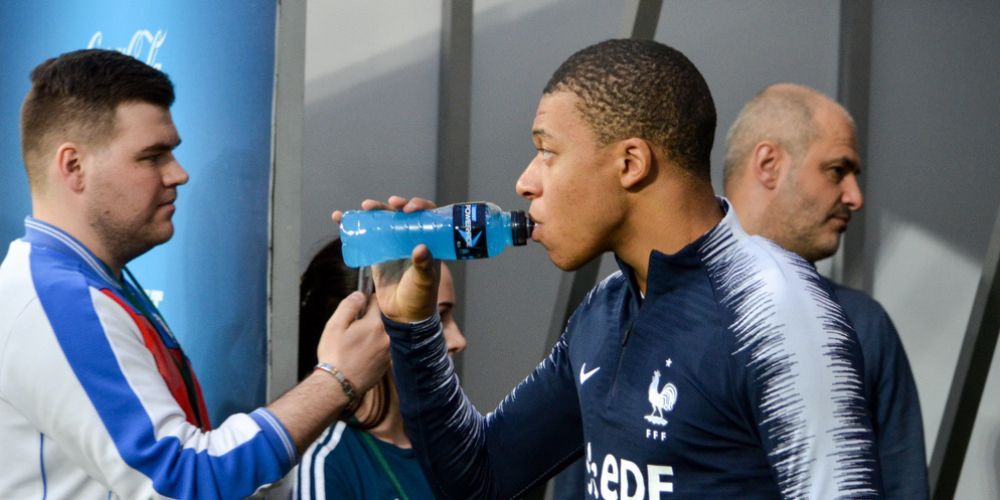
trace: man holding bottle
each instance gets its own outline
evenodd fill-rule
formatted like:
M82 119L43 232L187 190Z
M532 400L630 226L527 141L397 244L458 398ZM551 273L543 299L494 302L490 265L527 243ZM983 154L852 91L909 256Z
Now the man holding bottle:
M437 495L449 498L506 498L519 495L582 455L586 459L588 495L603 498L657 498L668 493L693 497L737 495L745 498L878 496L881 486L871 426L862 395L860 353L853 330L810 265L765 240L745 235L727 201L714 196L709 178L709 160L716 119L711 95L700 73L682 53L653 41L609 40L576 52L557 70L543 92L531 133L538 152L517 182L516 191L531 202L532 236L560 269L573 270L606 251L614 252L622 269L597 286L575 312L551 354L490 414L482 417L463 396L447 358L435 311L436 269L425 245L413 249L410 267L401 273L380 269L376 293L392 343L393 365L407 429ZM412 211L433 207L427 200L391 197L386 204L368 199L361 208Z

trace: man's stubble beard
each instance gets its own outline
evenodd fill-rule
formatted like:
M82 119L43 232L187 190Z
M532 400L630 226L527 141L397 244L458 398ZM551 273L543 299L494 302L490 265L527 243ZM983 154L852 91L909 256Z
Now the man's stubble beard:
M103 245L106 251L122 265L123 265L147 252L156 246L169 240L173 233L172 227L170 233L164 238L155 236L143 230L149 227L132 223L115 220L109 210L91 209L88 215L88 223Z

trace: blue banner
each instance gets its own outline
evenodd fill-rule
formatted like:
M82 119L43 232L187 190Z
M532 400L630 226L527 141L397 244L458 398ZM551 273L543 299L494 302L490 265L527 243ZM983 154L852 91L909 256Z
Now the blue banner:
M273 91L276 0L162 0L158 1L92 0L5 0L0 7L0 117L0 194L0 240L6 253L6 243L23 235L23 217L30 213L30 198L20 152L18 122L20 104L29 87L30 69L51 56L86 47L114 49L131 55L169 74L178 96L171 112L183 142L175 153L190 175L190 183L179 188L174 238L128 265L158 306L188 354L201 381L214 425L232 413L250 410L264 403L267 354L266 313L268 194Z

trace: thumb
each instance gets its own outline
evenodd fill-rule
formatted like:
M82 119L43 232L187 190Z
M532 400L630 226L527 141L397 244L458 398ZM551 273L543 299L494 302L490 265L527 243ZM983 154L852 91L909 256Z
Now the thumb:
M421 321L433 315L437 305L437 261L433 260L429 251L425 245L418 245L411 254L410 262L392 296L392 300L382 310L387 316L396 321L405 322L412 322Z
M413 279L414 284L423 287L431 287L435 285L434 265L434 261L428 247L424 244L419 244L411 253L412 268L415 273Z

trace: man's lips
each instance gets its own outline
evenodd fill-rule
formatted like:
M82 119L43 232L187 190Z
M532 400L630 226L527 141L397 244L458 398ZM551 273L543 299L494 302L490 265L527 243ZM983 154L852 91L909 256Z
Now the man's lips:
M170 212L174 212L176 211L175 200L176 202L176 197L174 197L170 199L170 200L160 204L157 208L163 208L168 209L166 210Z
M838 212L831 215L829 219L837 225L841 226L841 230L846 230L850 220L851 216L849 210L844 212Z
M842 206L835 209L833 213L831 213L830 218L843 220L845 223L849 221L852 215L850 210Z
M543 223L539 221L529 212L528 217L531 219L533 226L531 237L531 239L537 242L540 241L539 238L541 228L543 225Z

